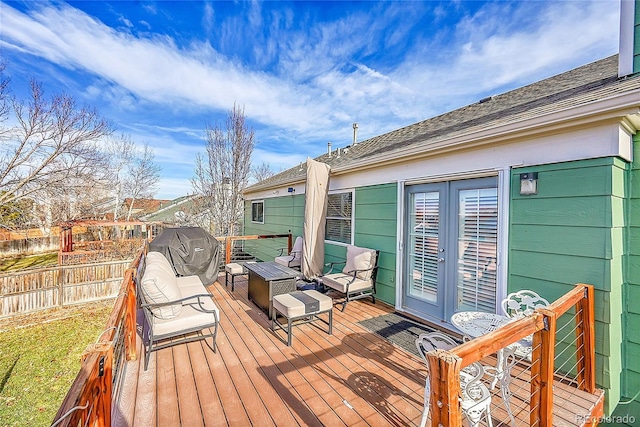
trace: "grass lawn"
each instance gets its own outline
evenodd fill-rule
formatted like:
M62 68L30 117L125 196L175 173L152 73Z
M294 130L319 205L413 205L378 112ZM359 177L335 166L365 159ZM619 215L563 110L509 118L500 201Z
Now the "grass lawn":
M104 328L112 309L114 300L61 308L0 320L0 427L9 426L46 426L50 425L80 368L80 357L87 345L94 343Z

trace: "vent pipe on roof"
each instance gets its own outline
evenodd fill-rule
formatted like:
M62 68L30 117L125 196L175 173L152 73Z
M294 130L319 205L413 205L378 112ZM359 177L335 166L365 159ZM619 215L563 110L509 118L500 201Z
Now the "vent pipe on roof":
M357 143L357 135L358 123L353 123L353 145L356 145Z
M332 144L333 143L329 142L327 144L327 154L328 154L330 158L331 156L331 148Z

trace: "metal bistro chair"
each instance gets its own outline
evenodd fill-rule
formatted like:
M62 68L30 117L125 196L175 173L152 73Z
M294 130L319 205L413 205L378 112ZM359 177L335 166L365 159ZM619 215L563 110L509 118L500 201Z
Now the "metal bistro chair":
M503 311L506 316L513 319L518 319L532 314L536 308L549 306L549 301L542 297L535 292L530 290L522 290L509 294L506 298L502 300L501 305ZM531 362L532 344L533 336L529 335L516 343L510 346L511 348L518 357L523 357Z
M462 412L473 427L479 425L482 415L485 414L489 426L492 427L492 420L490 412L491 398L490 392L486 385L481 381L484 374L484 368L478 361L461 370L460 374L461 390L461 396L460 400ZM420 355L428 366L426 355L427 352L437 349L449 350L458 345L452 338L439 332L431 332L433 333L420 334L415 343ZM420 427L425 427L428 418L430 401L430 377L428 373L426 380L424 396L424 407Z
M549 306L549 302L535 292L530 290L522 290L517 292L511 293L504 299L502 300L501 305L504 314L508 317L516 319L524 317L533 313L536 308Z

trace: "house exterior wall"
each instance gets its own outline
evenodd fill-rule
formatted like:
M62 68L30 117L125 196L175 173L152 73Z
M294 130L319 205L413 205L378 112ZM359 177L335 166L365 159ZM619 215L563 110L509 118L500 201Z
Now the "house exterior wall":
M634 23L634 38L633 61L633 69L634 73L640 72L640 0L635 0L635 6L634 10L635 14Z
M382 184L356 188L354 200L354 245L380 250L379 268L377 279L377 298L393 305L395 301L395 265L397 242L396 230L397 184ZM264 224L251 222L251 200L245 201L245 226L244 235L292 233L294 237L302 235L304 216L304 195L264 198ZM252 254L262 261L271 260L280 253L278 249L282 243L269 240L259 240ZM325 243L325 262L336 262L345 260L346 246L332 243Z
M302 236L303 229L304 209L304 195L287 195L287 196L268 198L263 199L264 203L264 223L255 223L251 221L251 200L246 200L244 204L244 230L243 235L285 234L291 232L295 240L295 236ZM287 243L285 239L263 239L265 240L252 241L250 251L258 260L265 261L272 261L275 257L280 255L280 248L286 247Z
M622 333L625 244L626 217L625 196L627 189L628 163L613 157L512 169L512 187L510 210L508 292L530 288L552 301L569 291L575 283L587 283L595 286L596 352L596 383L607 390L606 408L607 414L617 405L621 391L623 372ZM538 195L520 196L519 191L519 174L526 172L538 172Z
M622 401L626 402L635 397L634 401L628 404L619 405L615 412L617 416L631 415L635 418L636 422L640 422L640 397L636 395L640 390L640 328L640 136L636 135L634 139L634 161L631 165L629 175L627 217L628 221L627 238L627 245L628 251L625 264L625 288L623 294L624 309L623 316L623 360Z

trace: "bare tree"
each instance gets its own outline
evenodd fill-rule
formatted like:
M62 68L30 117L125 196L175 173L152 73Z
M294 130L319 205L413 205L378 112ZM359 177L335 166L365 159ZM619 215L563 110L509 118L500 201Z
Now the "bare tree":
M141 150L136 148L132 163L128 164L125 185L126 195L130 197L130 202L126 220L130 220L135 201L144 198L152 198L157 190L157 185L160 179L160 166L154 163L155 156L151 147L146 143Z
M206 157L199 154L196 158L195 177L191 180L194 191L203 200L212 222L212 231L214 235L221 236L231 235L238 232L238 228L243 214L243 203L242 192L248 183L250 171L250 159L256 142L254 128L248 128L245 118L244 109L234 104L233 109L229 111L223 127L217 124L215 126L207 125L206 132Z
M131 137L122 134L110 139L107 141L106 150L109 160L109 181L111 184L111 192L113 196L113 218L115 222L119 217L120 211L124 197L125 174L128 169L128 165L132 163L134 158L135 144Z
M31 91L29 102L22 102L14 97L9 100L6 86L1 86L3 101L7 101L6 116L14 115L15 126L4 126L12 120L3 120L0 132L0 205L14 202L24 199L30 199L49 212L41 216L45 228L51 225L53 215L51 210L56 202L72 195L85 193L93 184L103 181L106 168L106 160L98 145L100 139L111 133L111 126L107 121L99 116L95 109L86 106L78 108L74 99L68 95L60 94L47 99L40 84L32 80L30 87Z
M251 177L254 182L259 182L264 180L274 175L276 173L272 169L269 163L263 162L256 166L252 167L251 172Z

